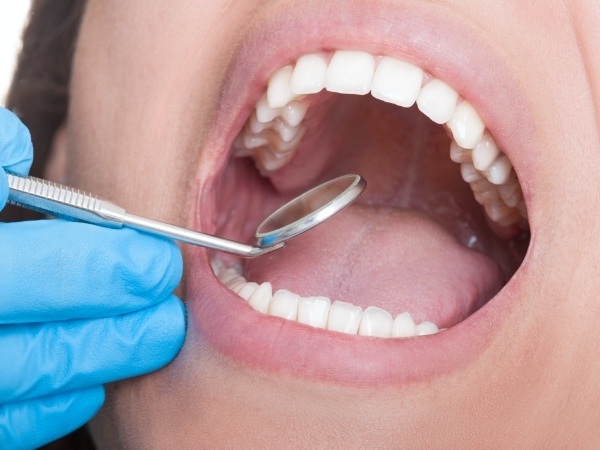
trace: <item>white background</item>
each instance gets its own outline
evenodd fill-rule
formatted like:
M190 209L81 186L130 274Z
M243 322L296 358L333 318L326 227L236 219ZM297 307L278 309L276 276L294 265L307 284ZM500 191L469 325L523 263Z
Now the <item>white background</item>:
M31 2L31 0L0 0L0 106L5 106L6 93L10 84L18 53L21 47L21 33L26 22Z

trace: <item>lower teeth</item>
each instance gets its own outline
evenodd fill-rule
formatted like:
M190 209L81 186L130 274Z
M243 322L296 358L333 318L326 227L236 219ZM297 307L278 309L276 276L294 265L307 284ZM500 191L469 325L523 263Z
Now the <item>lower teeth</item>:
M401 313L394 319L390 313L375 306L370 306L363 311L362 308L346 302L338 301L331 302L328 297L303 297L286 290L279 290L273 294L271 283L267 282L260 284L247 281L242 275L240 269L234 266L227 267L218 259L213 259L211 265L215 274L221 282L241 298L247 301L252 308L260 313L298 322L309 326L347 334L386 338L402 338L434 334L440 331L437 325L427 320L417 325L408 311Z

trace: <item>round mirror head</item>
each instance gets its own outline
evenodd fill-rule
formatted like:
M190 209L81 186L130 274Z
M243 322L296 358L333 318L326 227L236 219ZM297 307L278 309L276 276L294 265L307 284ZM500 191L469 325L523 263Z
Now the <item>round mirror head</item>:
M366 181L358 175L344 175L322 184L302 194L278 209L273 213L258 226L256 233L257 247L268 247L283 242L312 228L329 218L353 202L364 190L366 186Z

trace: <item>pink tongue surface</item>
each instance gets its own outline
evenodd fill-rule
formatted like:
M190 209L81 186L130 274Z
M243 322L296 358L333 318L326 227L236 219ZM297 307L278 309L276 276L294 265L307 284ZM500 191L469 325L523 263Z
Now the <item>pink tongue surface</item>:
M499 290L504 281L500 270L493 260L477 251L466 248L442 227L421 213L393 208L354 205L310 231L288 242L286 248L256 259L245 261L246 279L259 282L270 281L275 289L286 289L304 296L326 296L333 300L347 301L362 307L379 306L395 315L408 310L417 322L431 320L441 327L449 327L464 319Z

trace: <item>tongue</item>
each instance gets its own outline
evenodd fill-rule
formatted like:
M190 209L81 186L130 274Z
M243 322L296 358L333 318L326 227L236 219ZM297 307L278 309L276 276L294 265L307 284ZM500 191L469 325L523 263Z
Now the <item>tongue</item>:
M441 327L449 327L464 319L497 292L504 282L501 272L494 260L476 251L466 248L442 227L421 213L394 208L353 205L343 212L300 237L290 241L284 249L247 262L245 268L248 279L259 282L270 281L275 289L286 289L304 296L326 296L333 300L342 300L362 307L375 306L380 307L395 315L408 310L417 322L427 320L432 321Z

